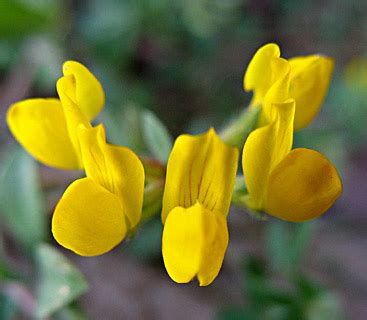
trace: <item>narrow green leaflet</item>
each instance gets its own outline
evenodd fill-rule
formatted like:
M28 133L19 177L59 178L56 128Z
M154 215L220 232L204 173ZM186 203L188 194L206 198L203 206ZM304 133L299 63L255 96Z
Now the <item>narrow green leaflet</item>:
M118 145L122 145L131 148L134 152L139 153L145 153L145 145L141 127L142 126L141 119L141 109L137 106L133 104L128 104L123 107L122 112L116 112L112 113L107 110L103 113L101 118L102 122L106 125L107 131L108 140L112 143Z
M35 255L39 270L39 283L37 295L38 306L37 307L37 316L42 319L49 316L56 311L67 305L86 291L88 287L86 280L79 270L65 257L53 247L47 244L40 244Z
M173 140L168 131L161 121L150 111L146 111L143 113L142 120L143 124L142 128L143 132L143 137L148 149L156 158L166 164L173 144Z
M38 175L38 167L35 161L17 146L13 150L9 150L8 157L1 162L0 175L0 199L1 207L0 214L4 215L6 224L17 240L21 242L27 249L31 249L46 238L46 219L43 196L40 187Z

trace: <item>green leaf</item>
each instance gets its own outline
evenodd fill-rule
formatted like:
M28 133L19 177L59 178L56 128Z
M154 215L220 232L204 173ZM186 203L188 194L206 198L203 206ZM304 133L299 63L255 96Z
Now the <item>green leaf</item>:
M2 171L0 174L0 194L1 212L4 216L7 225L14 235L26 248L30 249L42 241L46 238L46 219L43 195L40 187L38 173L38 167L35 161L31 158L22 150L18 146L8 153L7 158L2 163Z
M141 108L134 104L128 104L123 106L122 112L116 112L112 113L107 110L102 115L102 120L106 125L108 138L111 143L125 146L131 148L135 152L140 154L146 152L142 135L141 122Z
M143 124L142 128L143 132L143 136L148 149L157 159L166 164L173 144L173 140L164 124L150 111L144 111L142 119Z
M39 271L39 283L37 295L38 298L37 315L41 318L47 317L68 304L77 298L87 290L88 286L84 277L81 273L70 261L54 248L47 244L41 244L37 249L36 258Z

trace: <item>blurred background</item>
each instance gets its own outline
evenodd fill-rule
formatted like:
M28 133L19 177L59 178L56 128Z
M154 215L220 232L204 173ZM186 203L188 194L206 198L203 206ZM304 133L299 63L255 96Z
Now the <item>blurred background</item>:
M360 0L334 0L312 1L290 0L114 0L98 1L0 0L0 319L203 319L356 319L367 320L367 214L367 2ZM163 135L167 145L182 132L197 133L213 126L219 130L249 102L251 94L244 93L242 86L243 73L254 52L267 41L279 43L284 57L320 53L335 57L336 65L331 86L322 111L310 127L296 134L295 145L317 150L327 155L336 165L343 178L344 193L331 210L320 219L305 224L290 224L271 219L260 222L242 209L233 207L229 216L230 243L220 275L209 287L200 288L195 281L186 285L175 284L166 274L161 257L161 225L158 208L153 208L137 235L103 256L91 258L80 257L60 247L52 238L50 224L53 209L66 187L83 173L50 169L37 163L20 148L7 129L5 115L9 104L26 98L57 96L55 86L65 60L74 59L88 66L103 84L107 98L106 107L98 120L106 124L109 141L130 147L139 154L160 158L159 148L145 129L147 121Z

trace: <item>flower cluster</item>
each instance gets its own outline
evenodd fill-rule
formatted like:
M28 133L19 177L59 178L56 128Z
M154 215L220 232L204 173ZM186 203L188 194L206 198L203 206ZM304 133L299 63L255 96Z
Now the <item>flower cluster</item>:
M52 231L55 238L61 245L81 255L88 256L100 255L110 250L123 240L128 232L136 228L140 222L144 195L144 168L141 161L133 151L125 147L111 145L106 142L105 130L102 124L93 127L90 123L100 112L104 104L104 92L99 82L87 68L75 61L67 61L63 67L63 76L57 82L58 99L29 99L14 104L8 109L7 120L10 130L19 143L36 159L48 166L64 169L84 169L86 177L74 181L66 190L56 207L52 221ZM242 165L247 191L246 204L251 210L262 211L284 220L298 222L312 219L321 215L332 205L342 192L342 184L336 169L323 155L315 151L301 148L292 150L293 132L308 125L317 114L327 91L333 67L332 59L318 55L299 57L288 60L281 58L279 47L274 44L268 44L259 49L248 66L244 79L245 90L254 92L249 109L262 108L256 127L247 138L243 135ZM170 277L178 283L186 283L197 277L200 285L208 285L215 279L222 265L229 239L227 224L227 217L235 184L240 149L226 144L212 128L205 133L197 136L182 135L177 138L170 155L167 165L161 215L164 226L162 241L162 252L165 266Z

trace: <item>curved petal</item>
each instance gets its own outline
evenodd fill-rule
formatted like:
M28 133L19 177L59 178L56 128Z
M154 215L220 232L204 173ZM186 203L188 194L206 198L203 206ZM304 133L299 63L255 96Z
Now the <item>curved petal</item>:
M180 207L176 207L169 213L164 227L162 241L162 252L165 266L168 273L175 282L182 283L187 283L197 276L201 286L209 285L217 276L222 264L228 243L228 230L225 216L220 213L214 213L197 203L195 205L187 209Z
M296 100L295 126L295 130L302 129L308 125L318 113L325 97L329 86L334 66L333 59L319 55L310 55L310 56L291 58L289 62L291 66L291 74L289 94L290 97Z
M58 99L48 98L50 99L28 99L11 105L7 113L7 123L12 133L18 142L34 157L39 161L46 165L62 169L78 169L82 167L79 162L77 155L69 137L64 114L61 103Z
M269 87L272 78L270 65L270 61L274 58L280 58L280 49L278 45L274 43L270 43L263 46L257 50L249 64L244 77L244 89L247 91L253 90L257 90L262 96L264 96Z
M216 210L227 215L229 208L235 180L238 162L238 149L225 145L212 128L206 133L198 136L182 135L177 138L169 158L167 167L166 182L163 199L162 218L163 224L170 210L178 206L189 208L198 201L205 207L211 210Z
M66 122L68 132L71 142L78 157L81 166L83 165L78 134L78 129L80 125L82 125L88 128L92 128L87 117L69 95L72 91L68 90L68 85L67 78L63 77L58 80L56 85L57 89L62 105Z
M125 147L114 146L106 144L104 127L100 125L94 128L79 127L79 136L86 174L95 181L117 196L123 204L124 208L124 212L129 224L129 228L136 226L140 220L143 202L144 186L144 169L141 162L134 152Z
M66 84L65 88L69 97L86 115L89 121L90 120L94 119L101 111L105 102L105 97L103 89L100 83L90 71L85 66L78 62L74 61L66 61L63 66L64 80Z
M254 96L251 102L251 106L253 106L262 103L263 99L267 96L267 100L271 103L280 103L288 98L288 80L287 76L290 71L290 67L288 61L280 57L280 50L277 44L271 43L259 48L250 62L244 77L244 87L246 91L254 90ZM274 88L269 93L270 88L274 86Z
M274 167L290 152L293 140L293 123L295 107L294 99L282 104L272 104L272 122L268 125L255 130L250 134L244 146L243 152L242 163L246 186L249 192L249 206L253 209L258 210L263 209L265 203L265 199L269 175Z
M84 178L75 181L66 190L56 207L52 221L52 232L54 237L58 243L80 255L87 256L93 256L100 255L109 251L123 240L126 234L126 228L122 205L117 196L108 191L89 178Z
M270 175L269 181L266 210L268 213L282 219L295 222L299 222L309 220L319 216L329 209L342 192L342 184L339 176L335 168L326 157L315 151L301 148L292 150L277 166Z
M282 58L272 59L270 66L272 71L272 79L271 84L265 94L264 99L272 103L282 103L288 98L289 94L289 79L291 67L288 61Z
M272 120L272 110L274 104L280 104L284 103L288 101L290 80L290 67L289 63L284 59L280 58L273 61L273 68L280 71L273 71L273 83L268 90L263 98L262 105L262 112L259 119L258 126L262 126L268 123Z

